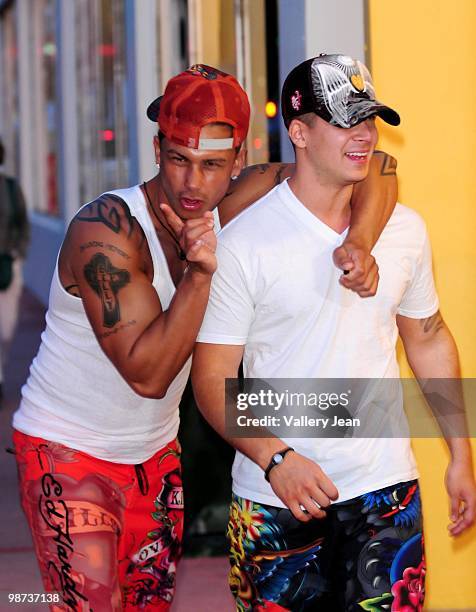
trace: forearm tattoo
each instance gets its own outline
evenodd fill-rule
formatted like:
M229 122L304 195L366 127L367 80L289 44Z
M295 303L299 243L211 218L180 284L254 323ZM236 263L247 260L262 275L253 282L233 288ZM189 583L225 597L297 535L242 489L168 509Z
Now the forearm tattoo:
M123 229L130 238L134 227L133 218L127 205L121 198L111 194L105 194L87 206L85 210L80 214L76 216L76 220L94 223L99 223L103 224L118 235Z
M130 275L127 270L115 268L107 256L99 252L94 255L90 261L84 268L84 275L88 283L95 292L101 299L103 315L103 326L109 328L113 327L121 320L119 299L117 295L120 289L127 285L130 281Z
M420 320L420 324L425 334L435 334L439 331L444 327L444 323L441 315L438 310L435 314L430 317Z

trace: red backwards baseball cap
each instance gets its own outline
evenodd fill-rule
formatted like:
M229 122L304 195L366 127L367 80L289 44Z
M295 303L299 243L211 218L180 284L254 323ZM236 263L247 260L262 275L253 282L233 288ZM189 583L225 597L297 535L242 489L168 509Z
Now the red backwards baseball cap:
M158 122L160 131L170 140L178 144L195 149L229 149L237 147L245 140L248 131L250 118L250 107L247 95L236 79L232 76L215 68L204 65L194 65L168 81L164 94L152 102L147 109L147 115L153 122ZM225 123L233 129L233 137L224 139L200 139L201 128L213 123Z

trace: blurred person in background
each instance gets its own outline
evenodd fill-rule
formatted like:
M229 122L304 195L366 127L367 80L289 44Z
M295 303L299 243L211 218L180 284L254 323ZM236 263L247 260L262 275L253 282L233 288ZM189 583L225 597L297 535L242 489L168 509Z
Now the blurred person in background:
M248 98L235 78L209 66L197 65L169 80L164 95L149 106L147 116L159 126L153 145L158 174L144 184L103 194L80 209L69 226L54 272L43 340L23 390L21 404L13 419L15 451L18 465L22 505L29 522L46 592L59 591L69 608L168 610L174 593L176 567L180 557L183 522L183 503L178 436L180 400L188 377L191 354L207 303L211 280L216 268L214 231L292 171L292 165L265 165L250 171L244 181L236 180L245 162L245 145L250 113ZM375 292L379 275L370 251L396 202L396 173L383 172L384 153L372 160L373 175L353 201L360 214L352 218L352 229L337 258L349 273L341 282L359 293Z
M16 327L18 316L18 304L22 289L22 266L29 242L30 232L26 204L21 188L17 180L4 172L5 148L0 138L0 401L3 395L4 367L8 354L8 350Z

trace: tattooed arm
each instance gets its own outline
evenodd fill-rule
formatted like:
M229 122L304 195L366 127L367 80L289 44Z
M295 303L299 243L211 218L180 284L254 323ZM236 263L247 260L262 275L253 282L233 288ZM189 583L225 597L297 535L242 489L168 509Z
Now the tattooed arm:
M474 477L470 444L468 438L460 376L461 378L457 346L439 311L430 317L423 319L414 319L397 315L397 323L404 346L408 361L421 387L430 406L437 417L451 454L451 458L446 474L446 486L450 500L450 514L451 524L449 528L450 535L458 535L473 524L476 514L476 487Z
M341 247L334 251L334 263L346 273L340 279L341 285L356 292L362 297L370 297L376 294L379 279L378 268L374 258L370 253L386 224L396 205L398 188L397 184L396 171L397 162L393 157L382 151L375 151L372 158L367 178L363 181L354 185L351 206L352 204L351 222L349 232Z
M222 226L226 225L229 221L250 205L262 197L286 178L290 177L294 169L294 164L278 163L265 163L247 167L241 173L237 180L231 181L227 193L219 205L220 222Z
M369 251L373 248L395 207L398 195L398 187L396 174L397 162L392 156L382 151L375 151L372 157L367 178L354 186L351 203L352 207L351 226L348 239L361 244L365 249Z
M70 291L81 296L86 313L102 349L129 385L141 396L161 398L190 355L206 308L211 278L216 265L212 213L207 213L203 218L194 220L184 229L181 243L190 263L167 310L163 311L159 298L152 284L153 266L143 231L123 201L109 194L90 204L79 212L70 226L60 257L60 273L64 285L78 285ZM196 243L199 238L206 243Z

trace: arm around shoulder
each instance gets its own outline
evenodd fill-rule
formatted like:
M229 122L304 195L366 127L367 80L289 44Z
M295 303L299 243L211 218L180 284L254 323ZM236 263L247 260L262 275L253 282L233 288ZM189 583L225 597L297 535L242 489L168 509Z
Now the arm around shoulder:
M223 199L219 206L220 219L222 227L251 204L255 202L287 178L291 176L294 169L294 164L288 163L264 163L247 167L241 173L237 180L231 181L227 193Z
M362 245L370 251L375 245L382 231L395 208L398 196L398 186L396 170L397 162L394 157L382 151L375 151L370 161L369 171L365 180L355 184L352 196L352 207L351 226L348 237L349 241Z
M351 204L352 204L351 222L348 235L341 246L335 249L333 257L335 265L345 271L339 282L346 288L356 292L361 297L371 297L376 294L379 280L378 266L371 252L395 207L397 199L396 160L385 152L375 151L371 159L367 178L363 181L354 185Z

